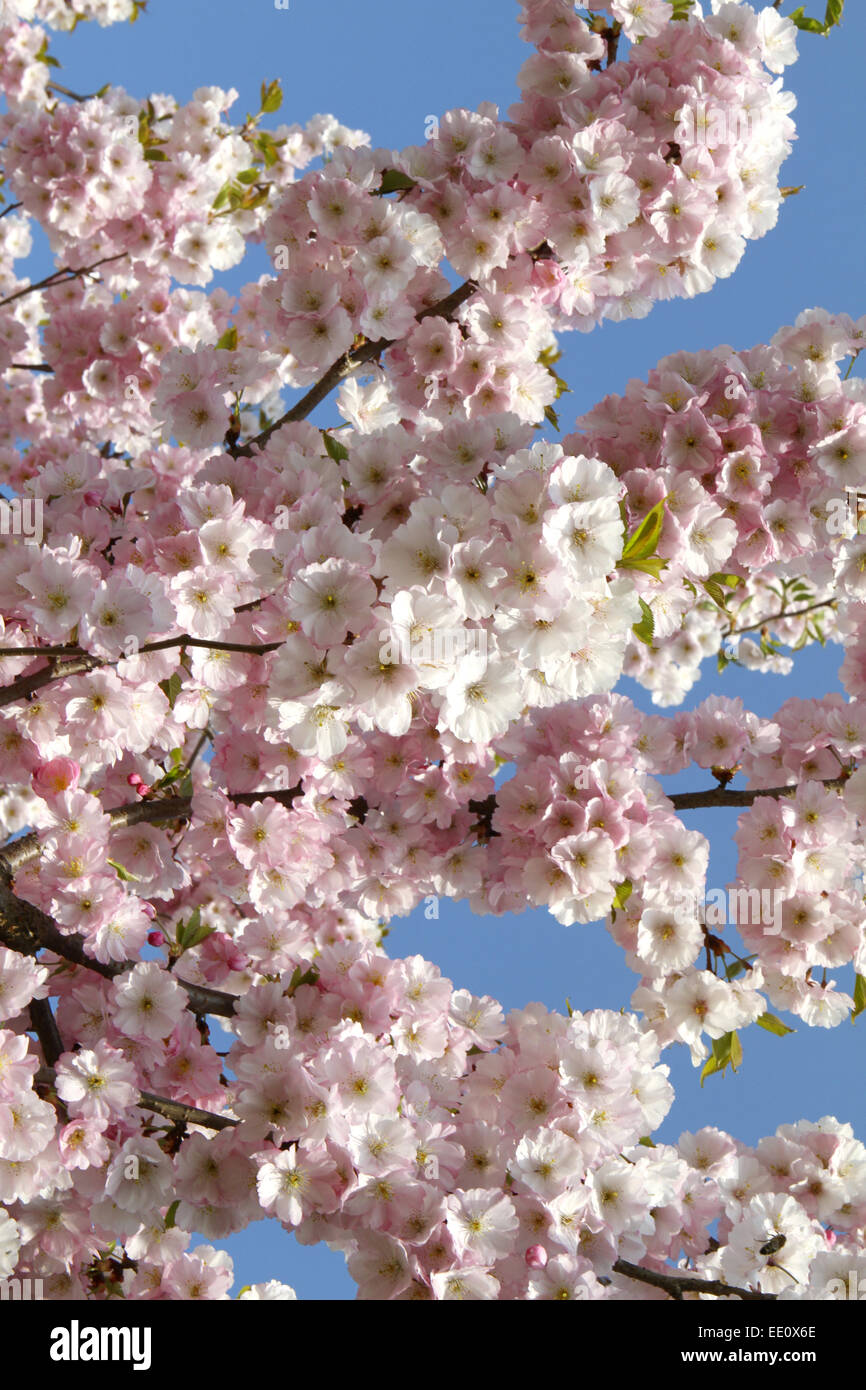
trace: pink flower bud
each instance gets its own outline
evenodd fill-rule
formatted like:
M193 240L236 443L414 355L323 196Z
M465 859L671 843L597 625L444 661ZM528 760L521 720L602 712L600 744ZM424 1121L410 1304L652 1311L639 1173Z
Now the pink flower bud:
M131 787L136 787L140 785L143 780L138 772L134 772L129 774L126 780Z
M87 505L95 507L100 505L102 499L98 493L91 491L84 492L84 500Z
M32 775L32 785L35 792L44 797L53 796L68 790L73 790L77 787L81 769L79 764L71 758L61 756L50 760L37 766Z
M528 1247L525 1253L525 1263L531 1268L535 1268L540 1269L545 1267L548 1261L548 1256L547 1252L543 1246L537 1244Z
M831 1249L836 1244L837 1238L836 1232L831 1228L827 1228L825 1231L825 1237L828 1245Z
M139 782L136 787L137 794L142 797L148 795L152 789L149 785L143 782Z
M147 934L147 940L150 945L158 948L164 944L164 940L163 933L158 930L153 930Z

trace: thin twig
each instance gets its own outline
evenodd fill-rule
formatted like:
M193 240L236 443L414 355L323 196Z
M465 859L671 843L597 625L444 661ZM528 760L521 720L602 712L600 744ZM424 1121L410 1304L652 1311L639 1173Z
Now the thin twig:
M749 625L727 631L724 635L725 638L760 629L779 621L792 619L802 616L822 607L836 607L839 602L836 598L816 602L803 608L789 612L783 610L775 614L763 618Z
M296 405L244 445L231 445L227 451L234 457L250 457L257 448L263 448L272 435L284 425L305 419L328 395L340 381L366 363L376 359L400 339L381 339L367 342L355 349L350 349L337 359L319 380ZM436 304L416 315L417 322L433 315L449 319L459 307L477 291L476 283L469 280Z
M77 102L85 102L93 99L97 97L98 93L84 95L78 94L58 83L54 82L47 83L47 90L66 96Z
M108 812L111 829L117 829L143 823L156 824L189 819L192 808L192 797L169 797L163 799L143 800L116 807ZM25 864L38 857L41 848L37 832L31 832L10 842L0 850L0 877L10 885L15 874ZM233 804L250 806L269 798L290 808L303 791L302 782L289 789L261 789L250 792L226 792L226 796Z
M161 1115L176 1124L189 1123L216 1130L239 1126L240 1121L234 1118L218 1115L179 1101L173 1100L142 1091L139 1095L136 1104ZM53 1065L38 1069L34 1079L37 1084L54 1087L56 1083L56 1073Z
M101 259L89 266L76 268L64 267L43 279L20 290L0 301L1 308L33 292L67 283L71 280L90 274L101 266L115 262L128 256L129 252L125 251Z
M205 640L181 634L174 637L160 640L140 646L134 655L140 655L172 648L188 646L210 650L254 654L264 654L278 649L285 644L281 642L257 644ZM92 656L83 648L74 644L45 647L0 647L0 657L24 655L34 656L39 655L50 657L71 656L89 657L98 665L111 664Z

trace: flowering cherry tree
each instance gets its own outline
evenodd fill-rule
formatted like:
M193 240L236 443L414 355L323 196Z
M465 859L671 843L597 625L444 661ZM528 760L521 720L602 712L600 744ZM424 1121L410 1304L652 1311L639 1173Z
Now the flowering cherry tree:
M557 335L648 313L657 300L707 292L780 217L794 101L781 76L797 55L797 28L832 28L842 4L820 21L727 1L611 0L580 12L567 0L523 0L519 104L445 112L420 146L386 151L329 116L279 125L280 84L263 83L259 113L233 124L235 92L203 87L187 105L110 86L83 97L54 81L48 29L137 19L138 0L5 0L0 13L3 203L0 213L0 613L0 829L0 1276L42 1279L47 1298L228 1299L233 1265L218 1243L263 1216L343 1252L362 1299L820 1298L852 1269L866 1279L866 1149L839 1120L791 1123L751 1148L714 1128L653 1144L674 1097L662 1054L679 1041L707 1074L737 1064L746 1027L836 1026L866 1006L863 887L866 756L866 546L845 497L866 482L866 393L849 366L862 348L866 322L811 309L764 346L674 354L558 436ZM514 1010L455 986L421 956L393 960L383 947L386 925L432 895L465 900L479 914L546 906L563 926L602 919L640 980L627 1013ZM661 712L682 703L706 657L768 671L791 666L782 650L830 638L844 645L843 695L788 700L770 721L721 696L688 713L643 714L614 688L624 672L643 684ZM740 918L743 957L719 933L705 899L709 845L684 812L739 806L737 891L772 907ZM258 242L273 268L234 297L211 283ZM37 225L58 268L38 282L16 273ZM659 779L693 765L708 770L706 792L666 795ZM270 1280L240 1297L291 1299L292 1289ZM339 423L321 430L308 417L327 399ZM847 995L832 976L853 963L857 990Z

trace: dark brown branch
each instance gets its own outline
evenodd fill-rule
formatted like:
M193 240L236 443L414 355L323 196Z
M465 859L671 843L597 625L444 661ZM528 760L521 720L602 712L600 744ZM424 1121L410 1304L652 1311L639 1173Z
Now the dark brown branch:
M147 653L187 646L212 650L244 653L249 654L264 654L278 649L284 644L280 642L257 644L237 643L194 638L184 634L141 645L133 655L143 655ZM0 648L0 657L21 655L68 656L88 656L96 666L111 664L92 656L79 646L71 644L65 645L42 647Z
M793 619L807 614L822 607L837 607L838 599L829 599L816 602L800 609L789 612L783 610L746 626L730 630L724 634L725 638L760 629L779 621Z
M239 1125L239 1120L205 1111L182 1102L167 1099L141 1091L138 1102L139 1106L157 1113L177 1124L191 1123L218 1131Z
M227 450L234 457L249 457L259 448L263 448L271 436L284 425L305 419L330 393L343 379L365 363L376 359L399 340L380 339L366 342L355 349L350 349L338 358L301 400L281 417L244 445L233 445ZM450 319L459 307L477 291L477 285L471 279L431 307L418 313L417 322L433 315Z
M61 268L42 280L34 283L16 292L0 301L1 308L33 292L53 287L90 274L102 265L108 264L127 257L129 253L125 251L111 256L102 258L89 266L76 268L68 267Z
M96 657L88 657L73 660L69 665L59 666L54 660L47 666L34 673L22 675L8 685L0 687L0 708L22 699L28 699L41 688L57 680L61 680L76 674L88 672L101 664Z
M51 647L0 648L0 658L43 655L55 658L68 656L73 659L71 665L58 667L55 662L35 673L20 676L8 685L0 687L0 707L31 697L37 690L57 680L114 664L86 653L76 645ZM141 647L136 655L177 647L191 646L201 648L258 655L277 650L284 643L248 644L210 641L182 635L174 638L161 640Z
M676 1299L681 1299L683 1292L692 1292L722 1297L736 1297L749 1301L775 1301L776 1295L731 1286L719 1280L707 1280L684 1274L670 1273L661 1273L620 1259L612 1266L615 1272L624 1276L663 1290Z
M215 1130L238 1126L240 1121L231 1117L218 1115L198 1108L183 1102L173 1100L142 1091L139 1095L137 1103L140 1107L155 1112L172 1121L175 1125L194 1124ZM56 1074L53 1066L38 1069L33 1080L39 1085L55 1087L56 1081Z
M77 934L63 934L53 919L36 906L17 896L8 888L0 883L0 942L19 953L34 956L42 949L47 949L63 959L108 979L112 979L130 970L136 962L99 962L86 953L84 938ZM225 992L186 981L176 974L175 979L187 992L190 1007L194 1012L229 1017L233 1016L236 997Z
M0 213L0 220L11 213L23 206L21 202L14 202L3 209Z
M31 1029L36 1032L46 1064L53 1067L65 1050L53 1012L47 999L41 999L32 1001L29 1007Z
M169 797L157 800L144 800L126 804L108 811L111 828L116 829L144 823L157 824L189 819L193 800L189 797ZM10 884L15 873L25 864L39 855L39 838L37 832L31 832L9 843L0 850L0 876ZM262 789L250 792L227 792L227 797L235 804L249 806L270 798L290 808L296 798L303 794L302 782L289 789Z
M724 807L750 807L759 797L780 797L794 795L802 783L794 783L782 787L747 790L730 790L720 787L698 792L672 793L668 798L677 810L685 810ZM841 776L833 779L820 779L820 784L829 789L841 789L845 784L849 777Z
M29 364L12 362L5 370L27 370L46 373L53 373L54 369L51 365L44 363L37 363Z

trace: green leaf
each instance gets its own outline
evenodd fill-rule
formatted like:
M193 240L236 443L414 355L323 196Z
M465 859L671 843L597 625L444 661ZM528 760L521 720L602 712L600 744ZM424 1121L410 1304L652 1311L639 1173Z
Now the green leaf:
M675 21L680 21L688 19L692 10L693 0L673 0L673 12L671 18Z
M173 709L175 701L182 688L182 679L176 671L170 677L160 682L158 687L162 690L169 702L170 708Z
M617 567L621 569L631 569L650 574L655 579L660 579L662 572L668 567L668 561L657 557L641 560L620 561Z
M166 1213L165 1220L165 1229L168 1230L174 1228L178 1209L180 1204L180 1199L176 1199L169 1207Z
M200 908L196 907L186 922L179 923L175 935L177 944L184 951L191 949L202 942L213 933L213 928L201 922Z
M126 882L140 882L141 878L125 868L123 865L109 858L107 862L116 872L121 881Z
M765 1012L756 1021L758 1025L767 1031L781 1037L794 1032L795 1030L785 1025L783 1021L771 1013Z
M851 1013L851 1017L852 1023L866 1008L866 978L857 973L854 994L854 1008Z
M653 556L663 528L665 497L647 512L648 513L625 543L622 555L622 562L634 568L634 562L646 560Z
M623 911L626 904L633 891L633 886L631 881L627 879L620 883L616 888L612 904L613 910Z
M242 185L250 185L256 182L260 176L260 170L254 167L240 171L235 177Z
M286 993L290 998L301 985L313 985L319 980L319 973L314 967L310 967L303 973L298 965L294 970Z
M557 413L552 405L546 405L544 412L544 418L559 432L560 427Z
M826 27L824 22L817 19L811 18L805 16L805 7L800 5L789 17L798 29L809 32L815 32L823 34L826 32Z
M381 186L374 192L379 195L384 195L403 190L411 189L417 186L416 181L402 171L394 169L383 170Z
M163 162L168 160L168 156L160 149L152 146L144 151L144 159L151 162Z
M215 345L217 349L234 350L237 348L238 339L237 328L233 325L223 333Z
M731 659L725 655L724 651L720 648L717 654L717 670L720 672L724 671L728 665L732 663Z
M212 210L217 210L230 201L232 190L232 185L230 181L219 191L212 205Z
M574 1011L567 996L565 1001L568 1014L569 1018L573 1017Z
M732 980L745 970L747 963L757 958L754 956L743 959L732 960L730 964L726 967L726 979Z
M279 110L284 100L280 81L276 79L269 84L261 83L261 113L271 114Z
M349 457L349 451L340 441L335 438L326 430L321 430L326 451L332 460L339 463Z
M638 1141L640 1145L646 1147L650 1148L654 1148L657 1146L655 1144L649 1136L643 1136Z
M632 624L632 630L637 637L648 646L652 645L654 633L654 616L650 606L640 597L639 602L642 615L641 621Z
M729 589L735 589L742 581L740 576L719 572L710 575L708 579L703 583L703 587L706 592L719 607L726 611L728 595L724 590Z
M729 1064L735 1073L742 1062L743 1056L742 1047L736 1032L732 1031L713 1041L712 1046L712 1053L705 1064L701 1074L701 1088L708 1076L717 1073L723 1073Z
M844 0L827 0L825 19L825 29L829 29L841 23L844 7Z
M270 134L263 131L258 134L254 143L262 154L267 167L271 167L280 161L277 151L278 145Z
M43 63L49 66L59 68L61 65L58 60L48 54L48 38L44 38L39 50L35 55L35 60Z

